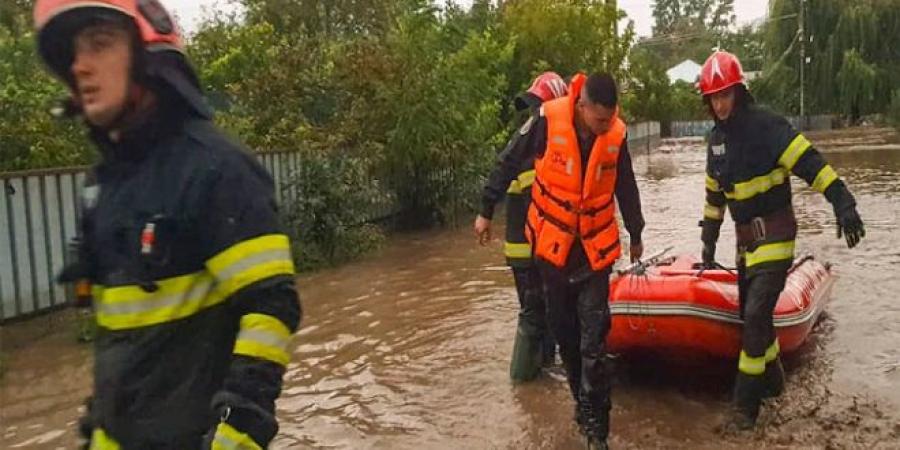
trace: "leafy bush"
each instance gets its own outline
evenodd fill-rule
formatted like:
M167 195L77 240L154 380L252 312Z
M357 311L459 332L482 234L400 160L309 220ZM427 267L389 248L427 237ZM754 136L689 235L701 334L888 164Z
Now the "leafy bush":
M54 103L63 98L65 92L63 86L47 74L36 55L34 35L28 31L22 32L0 25L0 171L8 171L47 167L86 164L92 160L94 154L80 125L74 121L53 119L49 112Z
M298 263L298 269L303 270L345 262L378 246L383 241L383 234L380 228L371 222L378 219L379 206L383 212L389 212L384 207L387 201L379 183L370 177L369 162L364 159L336 153L327 154L319 152L304 155L300 168L283 187L284 197L293 199L283 205L282 218L293 242L295 259Z

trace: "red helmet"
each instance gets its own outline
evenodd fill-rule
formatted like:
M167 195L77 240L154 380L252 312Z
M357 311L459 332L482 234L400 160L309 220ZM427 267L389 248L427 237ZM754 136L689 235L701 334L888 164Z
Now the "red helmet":
M538 106L544 102L567 95L567 87L565 81L557 73L548 71L543 73L537 77L527 91L516 98L516 108L520 110L526 109L530 106Z
M175 50L183 53L183 46L179 31L173 19L158 0L37 0L34 10L34 19L40 55L45 62L57 76L66 79L74 57L72 53L72 42L76 34L84 27L105 20L112 21L129 20L133 21L138 30L143 47L148 50Z
M728 52L722 51L716 51L708 58L702 67L699 79L699 89L702 95L709 95L739 84L746 86L743 71L740 62L736 56Z

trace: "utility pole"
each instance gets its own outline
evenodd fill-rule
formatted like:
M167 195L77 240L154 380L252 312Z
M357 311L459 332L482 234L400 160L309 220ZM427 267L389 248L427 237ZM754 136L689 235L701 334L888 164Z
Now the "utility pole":
M800 0L799 23L799 38L801 42L800 49L800 120L799 127L802 131L805 127L805 68L806 63L805 48L806 41L805 26L805 0Z

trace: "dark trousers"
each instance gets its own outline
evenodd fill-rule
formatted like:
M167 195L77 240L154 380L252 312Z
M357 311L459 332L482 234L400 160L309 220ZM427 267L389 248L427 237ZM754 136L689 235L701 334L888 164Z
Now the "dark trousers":
M781 293L784 288L787 276L787 269L777 269L749 274L741 260L738 265L739 273L739 293L741 316L744 321L742 332L742 350L749 356L755 358L764 356L767 350L775 341L776 337L773 320L774 309Z
M608 300L610 271L588 272L574 280L569 274L541 261L537 261L544 284L548 307L548 321L559 346L561 356L564 363L571 392L581 411L588 410L591 417L584 418L591 424L586 431L596 437L604 438L608 435L610 403L610 374L605 362L606 347L605 343L611 324Z
M537 338L540 342L545 358L552 358L555 353L555 341L547 325L547 315L544 291L539 272L535 266L512 267L520 308L517 325L529 335Z

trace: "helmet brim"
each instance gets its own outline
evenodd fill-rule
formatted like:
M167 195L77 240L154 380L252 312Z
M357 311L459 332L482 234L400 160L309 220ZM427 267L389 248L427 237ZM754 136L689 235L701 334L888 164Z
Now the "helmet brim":
M705 89L700 89L702 96L706 96L721 92L733 87L740 85L746 88L746 84L741 81L736 81L719 87L703 90Z
M109 24L119 25L127 28L135 26L132 18L123 12L116 9L103 7L86 6L65 11L51 18L39 31L37 36L38 52L46 66L58 77L70 83L71 78L70 69L74 61L74 40L78 33L90 26Z
M543 102L541 98L534 94L529 92L525 92L520 94L515 98L514 103L515 107L517 111L522 111L531 108L536 108L540 106Z

